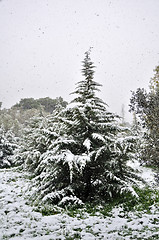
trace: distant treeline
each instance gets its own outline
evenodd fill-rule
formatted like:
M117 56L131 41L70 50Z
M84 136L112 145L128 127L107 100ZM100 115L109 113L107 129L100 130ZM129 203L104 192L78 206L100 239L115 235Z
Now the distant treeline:
M61 106L66 107L68 103L65 101L64 101L62 97L57 97L56 99L48 98L50 97L47 97L43 98L36 99L32 98L25 98L21 99L19 103L15 104L12 108L18 108L23 110L34 109L38 109L42 108L45 111L51 113L55 110L56 106L60 104Z
M21 130L27 125L31 118L41 116L46 116L51 114L55 110L57 106L61 106L65 108L67 106L67 102L62 99L64 98L60 97L55 98L57 99L52 99L48 97L44 97L46 98L33 99L35 98L24 98L19 101L20 102L7 109L3 109L1 108L2 104L2 102L0 102L0 128L3 128L4 131L7 132L11 130L16 136L20 136L21 134Z

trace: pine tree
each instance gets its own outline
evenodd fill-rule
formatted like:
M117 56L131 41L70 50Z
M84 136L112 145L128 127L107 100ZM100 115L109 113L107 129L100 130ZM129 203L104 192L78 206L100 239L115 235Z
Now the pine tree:
M46 171L40 182L40 189L44 201L49 200L53 203L61 205L65 205L67 203L79 203L89 201L101 201L102 199L107 200L125 191L130 191L129 184L132 179L133 174L131 169L127 166L127 161L131 158L134 147L135 138L130 136L129 137L125 136L125 132L118 125L116 120L117 116L107 111L106 106L107 106L101 99L96 96L96 92L99 91L100 84L94 81L94 65L90 58L90 51L85 53L82 71L85 80L78 82L75 92L73 94L77 95L70 105L66 109L59 112L58 117L55 122L61 130L57 137L49 147L49 151L46 152L45 159L51 155L52 155L52 166L46 167Z
M94 81L94 71L95 67L90 58L90 50L84 54L86 55L82 64L82 68L83 80L78 82L73 93L75 97L71 103L65 108L58 106L50 116L35 118L31 121L24 133L24 138L20 149L16 156L17 161L24 161L24 166L32 172L35 177L35 182L38 186L34 196L35 198L39 198L61 206L76 204L80 206L83 202L92 201L100 202L109 200L126 191L130 191L135 194L131 186L134 176L132 168L128 167L127 162L131 159L134 152L135 137L130 135L130 130L120 126L117 121L118 117L107 110L107 104L95 95L101 86L98 82Z
M0 127L0 168L4 168L9 167L13 164L13 156L14 152L18 145L17 144L17 140L11 130L6 132L3 128L4 127Z

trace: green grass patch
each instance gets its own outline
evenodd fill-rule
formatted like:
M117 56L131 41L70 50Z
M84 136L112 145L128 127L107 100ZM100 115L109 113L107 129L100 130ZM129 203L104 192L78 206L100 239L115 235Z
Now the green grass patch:
M139 189L140 188L135 188L135 190L138 196L138 198L131 195L133 194L129 193L126 193L119 197L119 196L110 201L110 199L107 203L100 205L95 204L91 203L87 203L83 206L82 207L74 206L67 208L64 209L59 207L48 204L40 204L40 202L36 205L33 206L37 206L33 209L38 212L41 212L43 216L54 215L60 213L64 213L64 212L70 216L71 217L76 217L79 219L83 219L87 217L88 215L91 216L97 216L101 215L105 217L113 217L112 212L113 208L117 207L121 207L120 215L118 215L122 218L126 218L125 217L129 219L129 213L131 212L135 212L135 213L138 217L142 216L142 212L143 213L151 214L152 205L153 206L159 207L159 190L153 189L146 187L145 188ZM158 219L154 220L152 221L158 222ZM131 217L130 220L131 222Z
M61 213L61 211L55 207L50 205L43 205L39 206L38 205L35 209L34 207L34 211L39 212L44 216L55 215Z

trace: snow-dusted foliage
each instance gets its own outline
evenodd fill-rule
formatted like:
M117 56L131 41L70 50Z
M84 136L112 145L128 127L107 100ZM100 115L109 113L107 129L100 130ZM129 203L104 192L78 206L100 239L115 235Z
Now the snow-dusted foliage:
M94 76L94 67L90 57L89 50L85 55L82 72L85 80L78 82L74 93L77 97L68 105L66 109L57 109L53 114L48 117L33 120L25 133L24 141L22 150L20 154L25 160L25 166L32 170L36 177L35 179L38 184L38 190L35 196L42 199L61 206L73 204L81 205L82 202L91 201L98 201L96 202L106 201L126 191L134 192L130 184L134 176L133 171L126 163L132 158L135 146L135 137L131 137L130 131L119 126L117 122L117 116L107 111L107 105L95 95L101 85L93 80Z
M144 141L141 149L140 149L142 161L150 165L155 165L159 170L159 67L158 65L154 71L155 73L153 78L151 79L150 84L150 90L148 93L146 90L138 88L136 91L132 93L132 96L130 100L130 110L134 112L137 115L140 122L145 131L144 135L143 136L143 141Z
M0 168L9 167L12 165L13 161L13 157L14 151L17 147L17 140L11 130L6 132L3 128L2 126L0 129Z
M49 115L45 117L41 116L37 117L33 117L30 121L29 120L27 126L23 131L23 135L21 138L21 143L17 153L15 156L15 161L18 165L24 163L24 166L31 171L36 175L39 175L43 170L43 168L41 162L45 163L45 165L48 165L48 161L50 162L53 157L52 150L51 152L53 142L57 139L58 134L60 131L60 127L57 127L57 124L53 121L56 121L56 117L58 109L58 107L51 116Z

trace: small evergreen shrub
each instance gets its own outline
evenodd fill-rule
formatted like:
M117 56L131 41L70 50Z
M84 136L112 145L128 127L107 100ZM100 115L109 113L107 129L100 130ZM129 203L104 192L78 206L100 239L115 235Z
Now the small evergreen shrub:
M13 156L14 152L17 147L17 140L12 132L10 131L4 132L6 131L2 128L0 128L0 168L5 168L9 167L13 165Z

